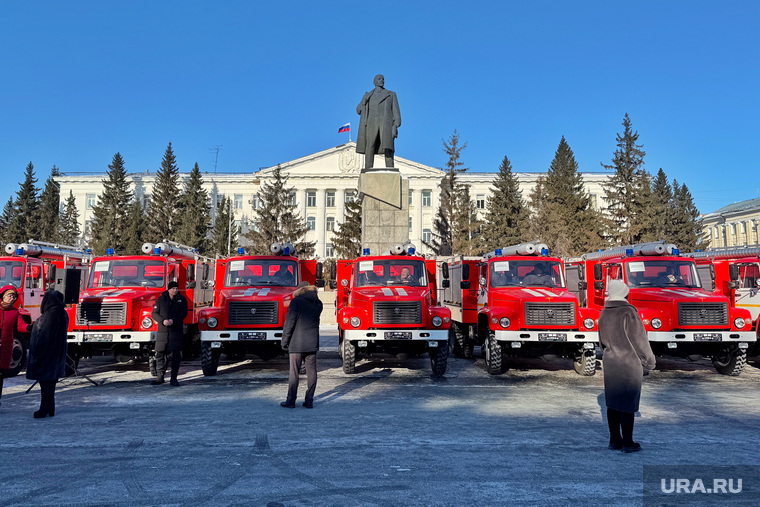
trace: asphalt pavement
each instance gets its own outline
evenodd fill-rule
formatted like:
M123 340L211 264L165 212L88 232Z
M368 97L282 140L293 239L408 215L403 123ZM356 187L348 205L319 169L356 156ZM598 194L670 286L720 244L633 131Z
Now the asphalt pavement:
M359 362L355 375L343 375L334 326L323 326L318 366L319 376L314 409L279 407L286 393L288 363L285 356L264 362L252 356L239 362L223 357L216 377L203 377L198 360L182 363L180 387L152 386L147 364L118 364L109 358L84 359L79 368L84 377L62 379L56 394L56 417L36 420L31 415L39 406L39 389L21 375L6 381L0 409L0 505L132 506L137 505L373 506L398 505L642 505L642 481L644 465L758 465L760 368L751 363L738 378L718 374L707 360L663 359L646 379L634 433L644 450L630 455L608 450L601 368L592 378L576 375L569 360L514 360L505 375L488 376L476 347L476 359L450 358L448 372L442 379L431 378L428 356L401 360L394 358Z

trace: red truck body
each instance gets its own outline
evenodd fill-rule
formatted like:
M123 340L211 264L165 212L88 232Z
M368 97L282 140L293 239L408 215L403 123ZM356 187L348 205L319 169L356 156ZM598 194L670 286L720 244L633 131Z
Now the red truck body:
M576 296L567 288L563 260L550 256L542 244L527 243L494 251L481 258L463 257L448 259L441 263L439 271L447 268L451 281L450 288L443 288L443 303L452 313L451 343L454 353L462 357L471 357L474 345L481 344L489 374L500 374L508 369L506 356L539 356L549 359L568 357L574 360L576 372L585 375L593 375L596 370L596 354L598 309L581 307ZM537 268L543 275L533 275Z
M438 305L436 290L436 262L413 254L413 250L399 249L405 254L397 255L362 256L354 260L337 260L338 289L336 303L337 320L339 329L339 348L345 373L354 373L357 359L378 354L393 354L401 357L429 352L434 377L445 374L448 355L448 336L451 315L448 309Z
M11 284L17 288L19 297L16 304L20 312L28 322L36 321L40 315L40 305L44 294L47 289L53 288L57 273L64 269L71 268L81 269L86 274L86 263L90 256L87 252L68 246L63 246L30 240L28 243L18 244L11 243L6 245L5 250L8 255L0 257L0 287ZM8 377L17 375L24 365L30 336L25 333L20 333L14 339L14 349L10 369L4 374Z
M577 292L583 305L601 310L604 306L606 283L612 279L622 279L629 287L629 302L637 309L646 329L654 354L684 357L696 359L706 356L712 357L714 365L719 372L730 375L738 375L746 361L746 350L749 343L755 341L749 311L734 307L726 296L703 288L694 260L680 255L676 246L660 242L651 242L587 254L572 263L572 268L589 280L586 290Z
M146 243L142 249L145 254L124 256L108 255L93 258L85 290L81 295L79 303L70 309L70 318L73 328L68 335L69 353L75 361L82 357L111 354L119 361L144 358L152 355L158 326L151 316L156 299L166 290L169 281L176 281L181 292L188 300L188 314L184 321L186 344L183 354L188 356L196 346L193 342L197 341L199 312L211 304L213 295L214 261L200 256L190 247L171 242L163 242L158 244Z
M321 265L315 260L302 260L290 254L278 254L269 256L241 255L216 261L216 281L213 306L205 309L200 313L200 334L202 367L204 374L208 376L216 374L221 353L237 356L253 353L265 360L283 353L281 348L282 330L289 305L300 282L321 285ZM278 244L274 251L282 253Z

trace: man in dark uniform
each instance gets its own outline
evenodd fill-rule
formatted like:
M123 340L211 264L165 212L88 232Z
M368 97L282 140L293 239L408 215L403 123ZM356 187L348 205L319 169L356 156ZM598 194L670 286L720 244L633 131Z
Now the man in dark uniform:
M180 386L177 377L179 370L184 337L183 330L183 322L188 312L188 303L185 297L179 293L178 282L171 281L164 292L157 299L152 312L152 318L158 323L158 329L155 346L155 356L157 377L152 381L153 385L163 384L167 365L167 355L171 355L172 360L170 385L175 386Z

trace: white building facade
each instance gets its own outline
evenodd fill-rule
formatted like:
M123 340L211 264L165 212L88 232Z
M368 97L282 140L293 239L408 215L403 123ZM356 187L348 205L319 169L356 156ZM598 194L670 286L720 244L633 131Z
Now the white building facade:
M295 189L293 198L299 212L310 228L305 240L316 241L316 255L319 259L334 257L332 234L344 220L345 202L356 198L358 178L363 162L363 155L356 154L354 142L348 143L281 164L282 173L288 177L287 186ZM434 219L439 206L440 182L445 173L440 169L395 156L395 164L402 176L409 181L409 238L423 253L427 253L422 241L431 239ZM217 206L223 197L231 198L235 222L244 234L248 231L258 204L258 194L261 186L270 181L275 166L248 173L203 173L203 180L212 202L212 218L215 218ZM105 174L81 174L69 173L55 178L61 187L61 202L73 192L80 215L80 229L88 235L93 207L102 191ZM468 172L458 175L458 180L468 184L480 218L485 216L487 201L492 192L491 188L498 172ZM609 178L606 173L581 173L594 208L604 208L602 184ZM149 201L156 172L128 174L134 194L144 205ZM546 173L516 173L524 200L528 197L538 178ZM182 173L180 183L183 188L189 173ZM245 246L245 239L241 235L241 244Z

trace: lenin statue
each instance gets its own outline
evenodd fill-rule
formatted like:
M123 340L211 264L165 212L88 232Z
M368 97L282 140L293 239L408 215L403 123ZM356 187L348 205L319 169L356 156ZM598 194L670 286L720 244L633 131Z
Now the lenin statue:
M396 94L397 93L384 89L384 76L379 74L374 79L375 88L369 92L365 93L357 108L357 113L361 116L358 130L356 152L365 155L365 170L374 167L374 154L383 154L385 158L385 167L394 167L394 140L398 134L398 128L401 124L400 112Z

